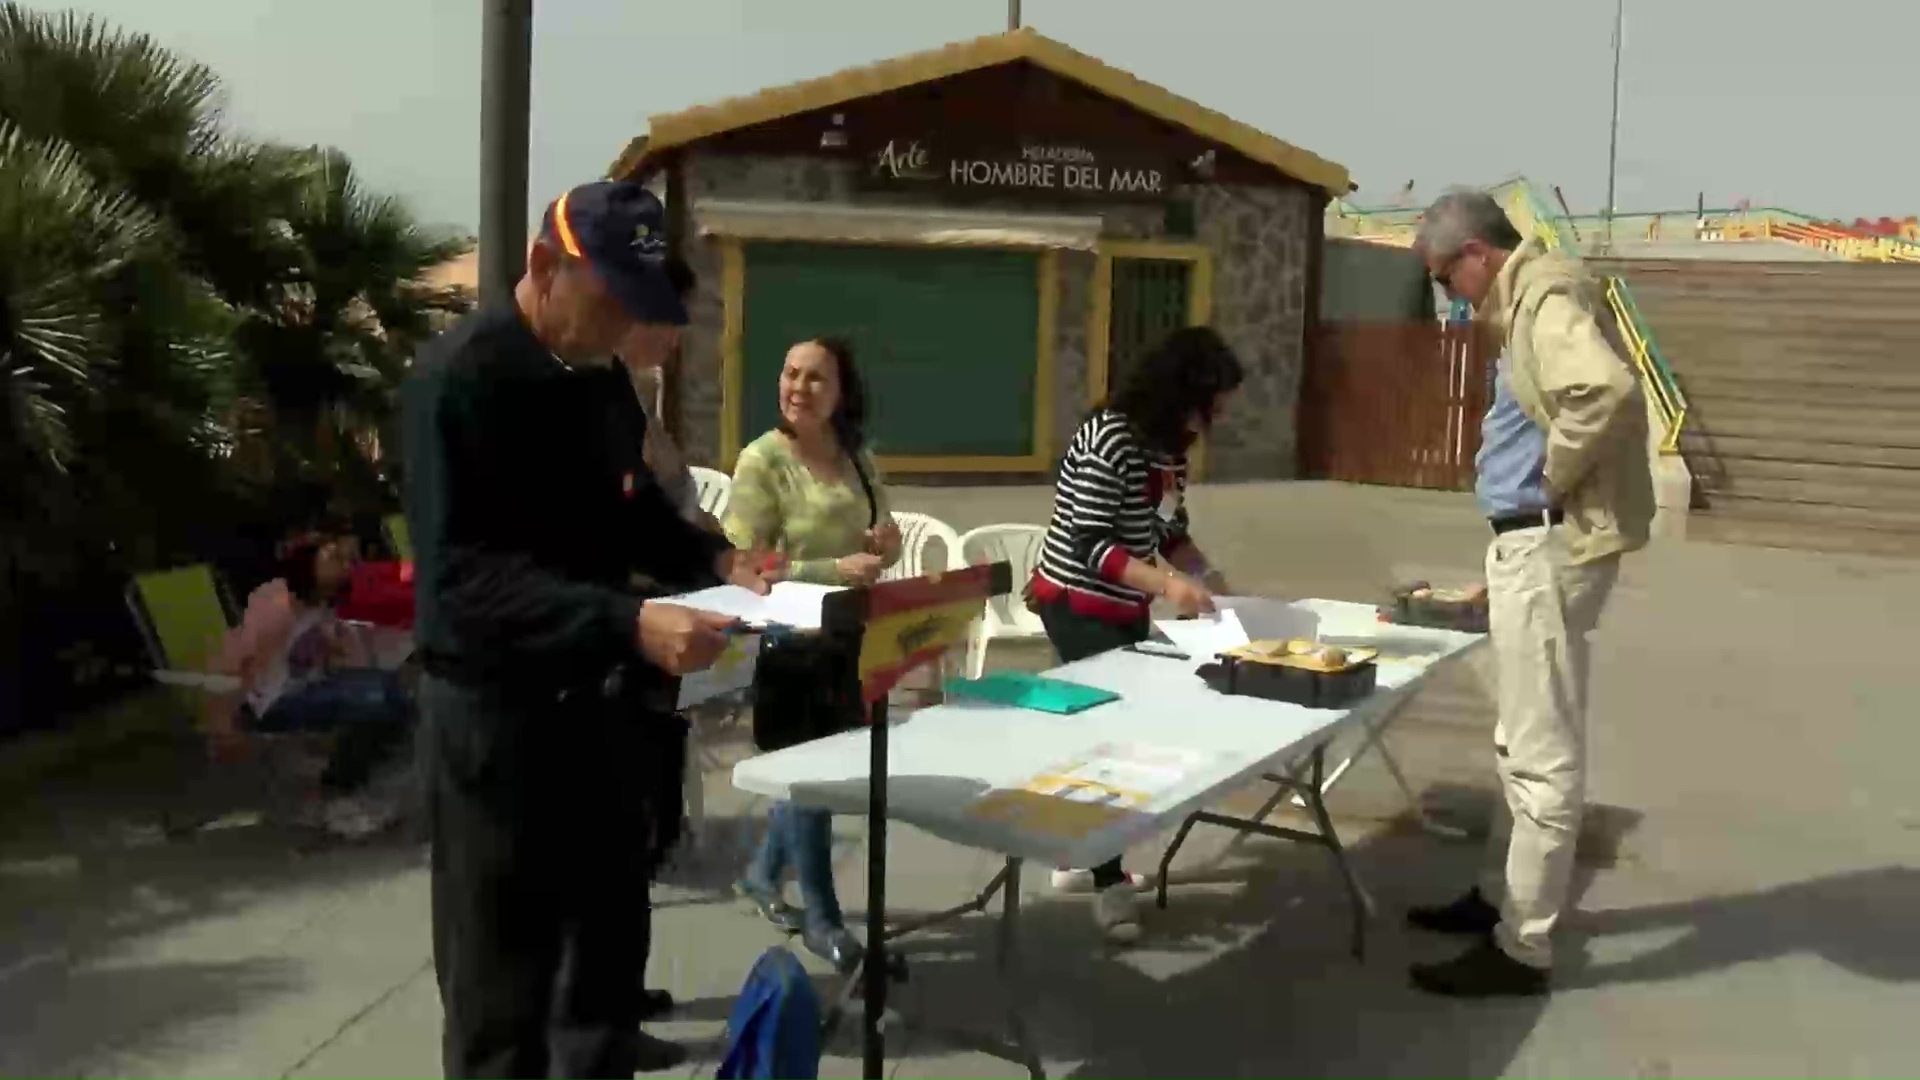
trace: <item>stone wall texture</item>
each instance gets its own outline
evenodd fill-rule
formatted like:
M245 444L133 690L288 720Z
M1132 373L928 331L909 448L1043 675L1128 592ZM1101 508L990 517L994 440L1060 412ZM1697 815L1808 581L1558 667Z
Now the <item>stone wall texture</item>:
M1302 365L1310 215L1319 212L1309 190L1296 186L1208 186L1192 187L1195 236L1178 240L1206 245L1213 253L1212 322L1247 365L1248 380L1215 434L1208 461L1209 479L1290 478L1295 468L1295 407ZM718 241L699 236L698 201L706 198L899 206L929 205L906 195L856 190L853 163L818 158L723 155L697 152L688 156L683 180L694 203L694 234L684 247L699 277L680 385L681 438L691 462L715 466L720 453L720 339L723 326L721 270ZM1094 258L1090 252L1063 251L1058 260L1060 278L1055 374L1055 452L1057 456L1088 405L1088 331ZM1102 216L1104 234L1115 239L1165 239L1165 210L1156 205L1118 203L1077 205L1072 212ZM969 206L1010 211L1047 212L1016 201L969 202ZM948 483L974 478L944 477Z

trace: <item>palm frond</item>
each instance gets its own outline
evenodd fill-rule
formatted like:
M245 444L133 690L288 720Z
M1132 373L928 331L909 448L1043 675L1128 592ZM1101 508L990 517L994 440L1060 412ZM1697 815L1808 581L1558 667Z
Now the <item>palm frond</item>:
M34 457L63 468L72 446L67 420L72 407L93 391L94 372L113 363L108 313L103 302L103 285L156 239L159 223L124 194L102 192L70 145L33 140L14 126L0 121L0 377L6 385L8 435Z
M121 31L95 17L74 13L40 13L10 0L0 6L0 116L40 139L59 139L75 146L98 176L126 183L138 194L153 195L148 186L163 184L217 136L221 84L210 68L178 56L146 35Z

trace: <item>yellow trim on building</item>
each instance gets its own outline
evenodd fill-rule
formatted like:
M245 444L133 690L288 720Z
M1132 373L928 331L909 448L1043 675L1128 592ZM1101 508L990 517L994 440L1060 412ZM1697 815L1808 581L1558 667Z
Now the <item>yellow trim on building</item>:
M1096 407L1109 394L1112 287L1112 253L1104 247L1096 253L1091 282L1088 308L1086 385L1088 408Z
M1032 441L1032 452L1016 456L930 456L875 454L881 469L890 474L979 473L1039 473L1052 469L1057 336L1060 282L1058 250L1046 249L1036 253L1038 300ZM745 288L747 283L744 241L737 237L721 237L723 327L720 344L721 391L719 433L721 468L730 471L743 445ZM1009 250L1032 250L1024 245L1005 245Z
M1023 61L1089 87L1159 119L1226 146L1251 159L1342 198L1352 190L1346 168L1137 77L1026 27L896 58L683 111L651 116L646 144L631 144L612 168L612 175L623 178L641 170L657 154L732 131L994 66Z
M1060 274L1060 258L1058 250L1048 249L1040 253L1037 270L1039 285L1035 376L1033 400L1034 420L1031 457L1039 460L1038 469L1019 471L1044 471L1050 469L1053 460L1055 382L1057 369L1056 345L1059 314Z
M721 467L730 473L738 453L744 445L741 429L744 375L743 364L744 327L745 252L743 242L737 238L723 238L720 247L723 321L720 343L721 402L719 412L719 432Z
M1214 253L1206 245L1173 242L1116 240L1101 242L1096 255L1089 307L1088 326L1087 407L1096 406L1110 394L1110 367L1113 258L1180 260L1190 262L1187 322L1190 326L1208 325L1211 321ZM1189 456L1190 474L1195 481L1203 478L1206 464L1205 440L1200 441Z

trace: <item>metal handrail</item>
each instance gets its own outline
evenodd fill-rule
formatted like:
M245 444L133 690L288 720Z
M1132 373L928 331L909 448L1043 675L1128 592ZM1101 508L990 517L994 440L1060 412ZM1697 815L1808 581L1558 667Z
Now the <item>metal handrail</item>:
M1687 412L1687 402L1668 364L1656 345L1625 281L1616 275L1604 279L1606 296L1644 384L1650 387L1666 430L1661 445L1662 453L1676 453ZM1549 249L1558 249L1578 256L1578 240L1570 222L1547 210L1524 178L1516 178L1512 183L1521 209L1531 220L1532 230Z
M1665 426L1661 447L1663 453L1677 453L1681 431L1688 411L1686 398L1653 340L1624 279L1614 276L1606 279L1606 294L1624 340L1640 372L1643 383L1651 389L1656 407Z

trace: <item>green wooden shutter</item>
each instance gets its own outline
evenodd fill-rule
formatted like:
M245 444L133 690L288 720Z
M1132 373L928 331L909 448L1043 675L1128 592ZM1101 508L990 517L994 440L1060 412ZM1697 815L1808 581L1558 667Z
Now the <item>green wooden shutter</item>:
M777 383L787 350L796 342L834 334L850 339L869 392L869 436L875 454L920 457L1020 457L1032 454L1039 318L1038 257L1030 252L964 248L922 248L765 242L747 245L742 371L742 439L750 441L777 423Z
M1116 390L1143 356L1169 334L1188 325L1192 263L1185 260L1142 258L1117 258L1113 260L1109 339L1109 387Z

